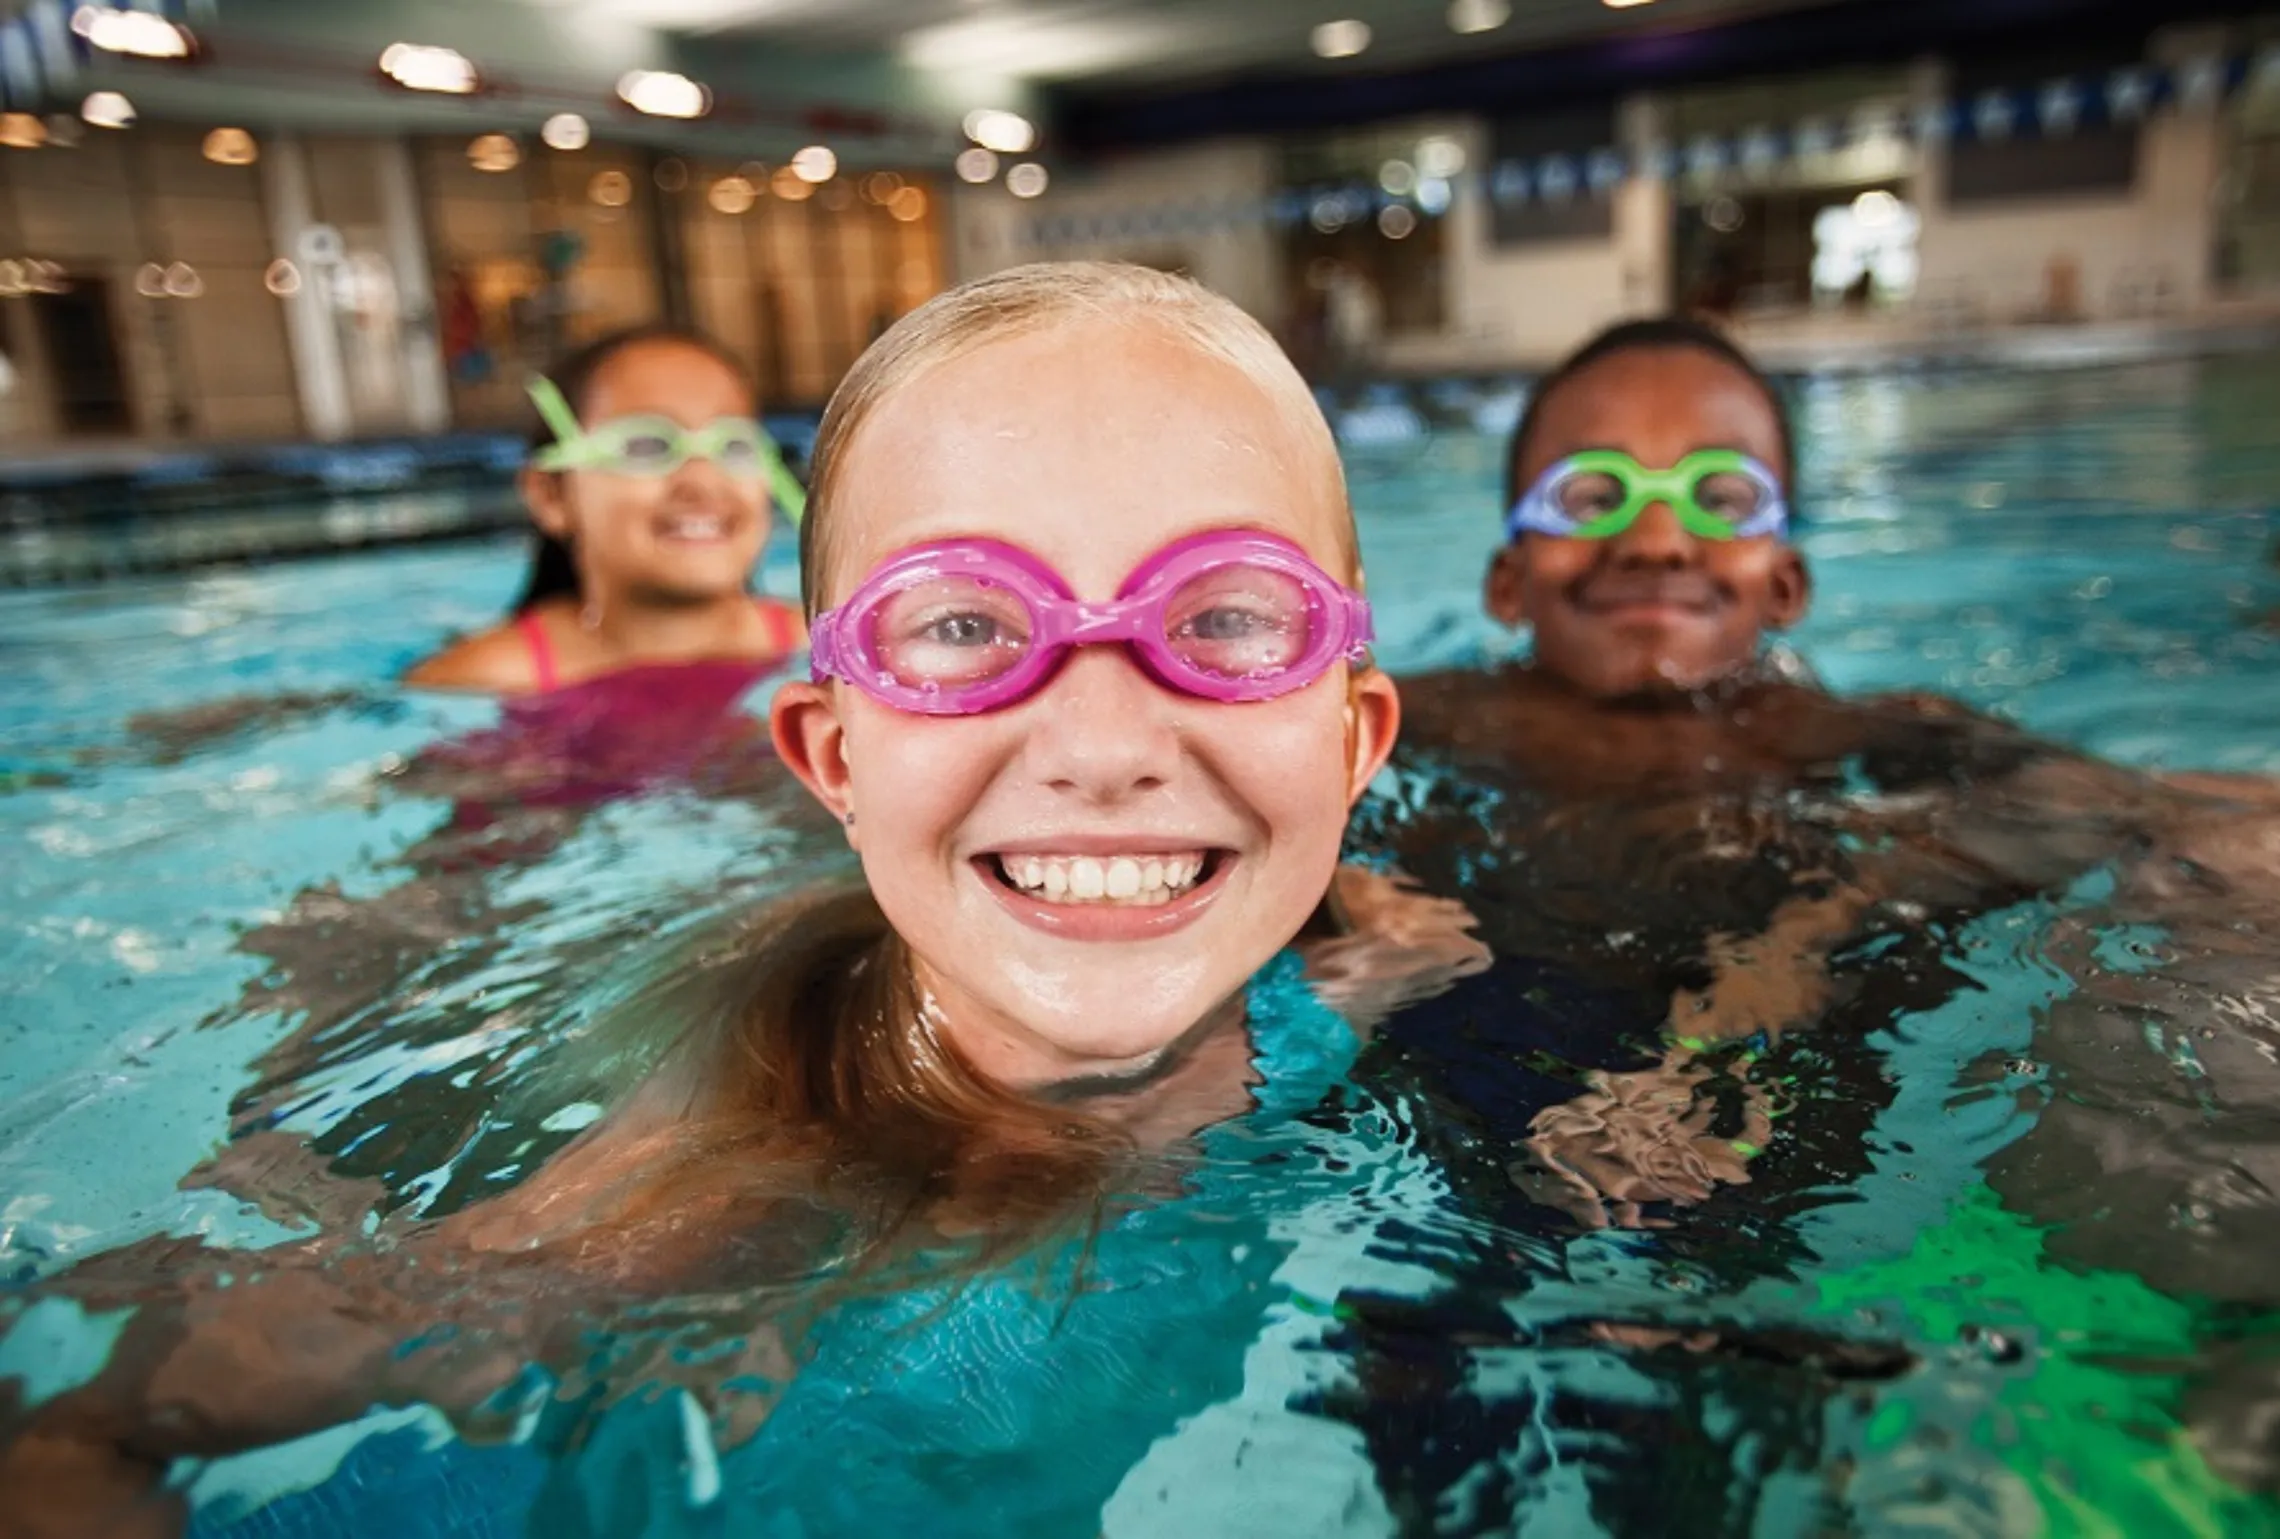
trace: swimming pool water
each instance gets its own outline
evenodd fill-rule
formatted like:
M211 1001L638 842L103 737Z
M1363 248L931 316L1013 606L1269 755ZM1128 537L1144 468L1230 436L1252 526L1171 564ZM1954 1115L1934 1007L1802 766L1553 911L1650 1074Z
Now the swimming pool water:
M1859 1151L1673 1233L1597 1231L1483 1213L1421 1138L1431 1099L1383 1077L1222 1130L1180 1199L1109 1237L1101 1277L1120 1305L1072 1323L987 1297L900 1334L851 1326L752 1451L717 1450L677 1396L614 1385L615 1409L550 1411L505 1448L466 1448L415 1415L191 1472L204 1533L825 1532L904 1522L935 1532L1291 1533L1660 1531L1681 1512L1707 1532L2029 1532L2280 1532L2280 1510L2246 1503L2175 1446L2181 1428L2262 1394L2251 1359L2280 1293L2047 1254L2039 1226L1988 1200L1979 1178L2060 1098L2142 1097L2202 1119L2167 1155L2224 1169L2206 1141L2270 1139L2272 1077L2239 1079L2210 1020L2271 1043L2270 949L2257 986L2214 986L2201 1007L2149 1002L2102 1051L2143 1078L2105 1077L2045 1049L2074 991L2052 958L2110 895L2094 877L2072 894L1984 915L1951 938L1962 986L1865 1041L1793 1047L1799 1084L1878 1085L1886 1103L1833 1130ZM510 1183L589 1120L645 1058L620 1024L663 946L844 860L831 833L763 769L724 789L468 814L431 745L483 731L494 709L390 688L404 662L498 612L518 579L518 546L487 543L0 597L0 1001L0 1257L11 1280L0 1366L44 1394L93 1369L102 1333L31 1291L76 1260L157 1232L260 1245L306 1225L183 1178L235 1134L286 1133L390 1209L443 1212ZM1838 690L1937 689L2127 764L2280 772L2280 364L2229 359L2076 373L1836 378L1801 385L1802 493L1817 602L1791 644ZM1454 384L1381 402L1348 421L1348 459L1386 663L1398 672L1475 663L1513 649L1477 612L1514 392ZM1605 1326L1743 1321L1745 1351L1642 1349ZM1904 1345L1919 1367L1800 1357L1783 1332ZM1260 1019L1306 1054L1304 1000L1266 988ZM2145 938L2108 926L2091 938L2125 975ZM289 1169L283 1195L306 1200L323 1180ZM769 585L789 592L791 551L777 550Z

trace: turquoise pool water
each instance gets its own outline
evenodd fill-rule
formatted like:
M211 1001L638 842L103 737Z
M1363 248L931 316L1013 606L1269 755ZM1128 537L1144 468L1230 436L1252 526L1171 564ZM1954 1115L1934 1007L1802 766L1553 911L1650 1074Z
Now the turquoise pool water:
M1260 985L1261 1050L1297 1060L1314 1095L1217 1130L1182 1187L1105 1236L1098 1276L1114 1306L1062 1314L1016 1286L842 1320L756 1438L738 1441L737 1390L654 1365L701 1360L739 1325L734 1299L687 1342L654 1324L656 1353L525 1407L488 1446L457 1443L438 1418L401 1410L307 1443L182 1471L204 1534L973 1533L1563 1532L1926 1533L2083 1532L2280 1532L2280 1509L2241 1498L2178 1440L2269 1403L2276 1286L2222 1250L2226 1216L2192 1212L2210 1191L2280 1234L2269 1149L2280 1144L2273 946L2259 917L2223 967L2091 1019L2056 956L2086 946L2127 980L2169 941L2107 919L2115 876L2094 872L2066 892L1980 914L1941 939L1958 984L1859 1037L1790 1047L1792 1167L1670 1231L1585 1231L1558 1213L1479 1201L1431 1137L1432 1097L1380 1063L1348 1071L1287 979ZM445 1212L510 1183L592 1118L638 1057L611 1024L675 940L842 862L833 839L761 762L701 790L504 805L473 795L432 750L492 726L492 708L393 692L403 662L499 611L518 577L514 545L470 545L0 597L0 922L0 1259L9 1278L0 1366L38 1398L93 1371L106 1329L37 1290L80 1259L160 1233L256 1245L369 1210ZM1803 483L1818 601L1792 644L1838 690L1935 689L2130 765L2280 772L2280 365L2234 360L2065 374L1850 378L1802 385ZM1476 612L1512 391L1458 385L1371 400L1343 422L1385 660L1396 672L1481 662L1511 648ZM2151 1195L2117 1184L2127 1245L2078 1215L2070 1251L1980 1180L2061 1106L2125 1104L2136 1094L2178 1115L2140 1160L2190 1176ZM318 1156L273 1175L270 1209L185 1178L236 1134L313 1142ZM1712 1351L1623 1336L1664 1325L1733 1329ZM1553 990L1550 1015L1588 1024L1601 1002ZM2171 1244L2187 1267L2132 1259Z

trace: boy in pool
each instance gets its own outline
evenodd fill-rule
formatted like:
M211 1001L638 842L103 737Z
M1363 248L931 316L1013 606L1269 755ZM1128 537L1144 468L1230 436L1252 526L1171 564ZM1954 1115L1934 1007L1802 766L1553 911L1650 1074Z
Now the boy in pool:
M1485 607L1501 624L1533 630L1532 660L1494 670L1452 672L1405 680L1406 742L1516 785L1557 816L1538 845L1559 849L1584 825L1620 820L1628 831L1596 855L1619 873L1642 840L1753 861L1770 844L1788 843L1787 876L1738 898L1729 881L1689 880L1683 897L1703 897L1717 988L1681 988L1674 1019L1692 1018L1692 1034L1747 1035L1811 1016L1826 995L1812 968L1750 969L1750 961L1798 962L1821 954L1879 900L1936 908L1973 895L2044 890L2123 848L2175 803L2161 784L2046 743L1933 695L1844 700L1801 678L1763 643L1804 617L1811 575L1790 536L1794 442L1782 397L1745 354L1714 330L1689 320L1660 319L1618 325L1587 343L1541 382L1513 436L1506 487L1507 537L1486 574ZM1767 797L1848 788L1856 794L1823 807L1812 831ZM1881 878L1832 883L1838 838L1884 846L1847 864L1882 868ZM2175 785L2218 795L2269 797L2268 784L2219 776L2176 776Z
M1606 1014L1662 1023L1673 1046L1643 1081L1603 1075L1571 1112L1538 1119L1530 1134L1546 1194L1598 1222L1635 1222L1658 1195L1696 1201L1737 1172L1723 1158L1681 1181L1628 1181L1639 1161L1610 1130L1650 1105L1692 1114L1698 1048L1839 1015L1860 1031L1946 996L1957 980L1932 923L2060 888L2087 870L2147 847L2196 802L2178 789L2244 798L2271 794L2264 782L2181 775L2172 786L2092 760L1930 695L1842 700L1767 658L1763 641L1803 617L1811 576L1788 535L1794 451L1787 413L1773 384L1721 334L1691 321L1663 319L1621 325L1592 340L1541 382L1513 437L1506 492L1508 538L1487 572L1485 607L1504 624L1534 628L1534 659L1522 665L1405 679L1405 754L1430 767L1422 801L1382 833L1406 868L1476 908L1496 955L1551 961L1633 1001ZM1830 958L1872 936L1883 949L1840 968Z
M1494 971L1407 1015L1369 1049L1360 1079L1390 1078L1438 1114L1418 1119L1476 1210L1525 1229L1532 1204L1553 1205L1591 1227L1658 1228L1663 1251L1721 1279L1808 1270L1817 1259L1783 1220L1800 1209L1840 1207L1876 1154L1870 1131L1895 1089L1876 1034L1985 986L1955 934L1966 920L2115 864L2126 900L2166 873L2232 940L2280 865L2280 842L2236 804L2271 795L2265 783L2210 776L2144 777L2093 761L1929 695L1844 701L1760 650L1806 612L1811 576L1787 534L1794 447L1780 396L1746 356L1709 328L1666 319L1625 325L1596 338L1542 382L1513 438L1505 498L1507 539L1486 576L1488 612L1535 635L1529 664L1404 680L1403 806L1361 832L1438 891L1463 896L1498 958ZM2209 1084L2162 1085L2126 1047L2143 1039L2144 1003L2090 1022L2092 998L2136 987L2190 1023L2178 1034L2225 1058L2227 1096L2268 1105L2270 1035L2252 1024L2264 1006L2234 957L2222 999L2187 1000L2199 958L2174 892L2156 913L2117 904L2122 922L2163 924L2178 938L2158 980L2105 978L2055 1006L2035 1056L2089 1094L2058 1096L2032 1131L1984 1166L1987 1181L2020 1211L2066 1218L2053 1252L2145 1268L2181 1291L2255 1296L2253 1232L2272 1211L2226 1182L2270 1162L2254 1115L2235 1116L2223 1157L2177 1158L2211 1110ZM1345 1409L1368 1438L1395 1509L1428 1515L1499 1490L1497 1463L1538 1412L1525 1396L1493 1394L1495 1333L1478 1354L1423 1337L1402 1307L1351 1300L1362 1384ZM2241 1369L2224 1430L2205 1412L2200 1432L2244 1478L2277 1479L2240 1450L2272 1395ZM1511 1260L1485 1242L1472 1265L1490 1296ZM2152 1239L2180 1213L2202 1214L2187 1238Z
M0 1454L10 1532L153 1531L178 1518L167 1461L275 1441L393 1402L473 1408L536 1359L602 1372L590 1330L643 1317L656 1298L839 1274L839 1295L927 1253L1003 1258L1091 1220L1094 1266L1132 1265L1116 1305L1180 1321L1191 1298L1142 1232L1124 1264L1112 1196L1147 1188L1120 1151L1161 1151L1255 1106L1308 1110L1359 1045L1354 1028L1484 962L1462 910L1337 867L1346 814L1390 751L1399 713L1394 687L1366 658L1370 624L1337 454L1308 390L1255 322L1191 284L1139 268L1076 264L1010 271L954 291L905 319L863 358L826 412L802 554L816 676L778 694L771 729L784 761L847 831L868 891L794 906L760 924L726 972L725 1007L693 1026L676 1066L509 1194L370 1244L330 1236L249 1255L194 1254L123 1295L142 1306L99 1377L38 1407ZM981 1284L931 1299L891 1331L846 1321L796 1373L766 1350L774 1320L728 1322L779 1389L763 1428L787 1428L748 1468L776 1505L817 1504L807 1528L842 1532L855 1516L927 1523L927 1456L989 1457L1007 1414L1052 1414L1068 1390L1036 1362L1085 1330L1087 1298L1025 1310ZM851 1395L876 1404L882 1353L910 1368L910 1396L992 1384L991 1413L975 1422L916 1400L862 1490L838 1478ZM1305 953L1345 1017L1250 1009L1250 982L1304 927L1335 879L1355 928ZM1149 1425L1119 1396L1101 1435L1144 1445ZM85 1270L80 1292L134 1276L128 1257ZM1114 1450L1070 1445L1106 1463L1093 1512L1121 1472ZM696 987L723 965L700 954L685 970ZM906 1338L956 1349L936 1368ZM970 1332L934 1327L986 1310Z

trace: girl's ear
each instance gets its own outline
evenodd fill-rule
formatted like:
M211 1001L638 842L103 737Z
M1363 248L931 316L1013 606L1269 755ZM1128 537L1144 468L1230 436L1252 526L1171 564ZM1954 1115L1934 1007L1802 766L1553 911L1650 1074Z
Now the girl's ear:
M1525 538L1511 540L1499 549L1492 559L1484 579L1483 601L1486 612L1507 629L1516 630L1529 621L1524 597L1528 563Z
M844 828L851 847L859 848L860 829L855 824L844 728L837 716L829 686L798 679L781 686L770 707L770 735L779 758Z
M560 473L538 470L526 464L517 477L518 493L534 524L545 534L565 542L570 538L572 520L565 494L567 477Z
M1391 678L1375 666L1356 671L1350 684L1347 713L1349 756L1348 806L1356 803L1390 755L1397 739L1401 713L1398 690Z

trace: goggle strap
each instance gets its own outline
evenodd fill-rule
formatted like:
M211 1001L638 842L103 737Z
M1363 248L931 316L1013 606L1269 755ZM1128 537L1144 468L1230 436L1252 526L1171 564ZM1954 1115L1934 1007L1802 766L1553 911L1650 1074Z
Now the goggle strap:
M554 448L564 452L557 457L566 461L584 437L584 431L575 412L554 382L542 374L533 374L527 382L526 389L543 422L556 438Z
M807 500L806 489L783 461L779 448L763 428L760 440L766 478L774 501L791 523L797 526L804 520Z

